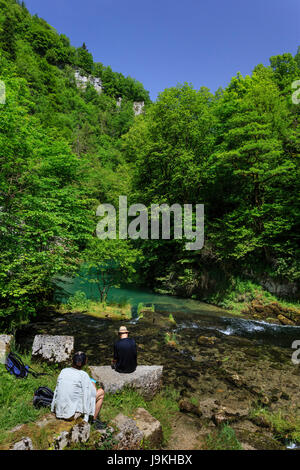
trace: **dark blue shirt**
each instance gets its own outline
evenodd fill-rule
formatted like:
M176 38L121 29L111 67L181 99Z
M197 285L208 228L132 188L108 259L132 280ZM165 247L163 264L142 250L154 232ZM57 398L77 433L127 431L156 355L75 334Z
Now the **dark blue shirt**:
M117 362L116 361L115 371L122 373L129 373L134 372L137 366L137 352L135 340L131 338L123 338L115 342L114 347L114 358Z

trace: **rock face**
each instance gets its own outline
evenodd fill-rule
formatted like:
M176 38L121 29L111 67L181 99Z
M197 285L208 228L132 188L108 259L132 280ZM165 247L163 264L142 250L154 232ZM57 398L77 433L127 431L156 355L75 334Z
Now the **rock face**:
M13 339L13 336L11 335L0 335L0 363L4 364L5 362L6 356L10 351L10 346Z
M141 448L142 438L143 440L143 435L142 431L138 428L134 420L126 416L121 413L119 413L112 422L113 426L118 428L118 433L115 437L116 441L118 442L117 446L118 450L136 450Z
M52 363L62 363L67 362L70 358L74 348L74 337L70 336L60 336L40 335L36 335L33 342L32 351L32 357L42 359Z
M90 424L83 421L79 422L72 427L70 431L62 431L55 439L53 443L54 450L62 450L73 443L83 442L87 442L90 436Z
M13 450L18 450L16 451L25 450L33 450L33 445L31 440L29 437L25 437L20 441L15 444L12 449Z
M153 417L150 413L143 408L138 408L135 412L134 418L136 425L143 434L144 440L145 438L151 448L160 446L162 442L163 435L162 431L162 427L159 421Z
M53 444L54 450L63 450L69 443L69 433L66 431L64 431L54 440Z
M90 433L90 424L86 422L82 421L81 423L75 425L72 429L70 433L70 438L71 442L77 443L78 442L85 442L89 439Z
M103 89L102 82L100 78L94 77L90 75L86 76L82 75L81 74L79 70L75 70L74 77L75 75L75 80L78 88L79 88L85 89L89 83L93 86L97 93L101 93Z
M150 400L160 390L162 383L162 377L163 367L155 365L153 366L138 366L135 372L128 374L122 374L115 371L109 366L90 366L91 374L94 379L102 383L105 391L107 392L114 393L123 389L126 385L132 387L138 390L145 399Z
M142 102L134 102L133 104L133 108L134 114L135 116L140 115L143 111L144 105L144 101L140 101Z

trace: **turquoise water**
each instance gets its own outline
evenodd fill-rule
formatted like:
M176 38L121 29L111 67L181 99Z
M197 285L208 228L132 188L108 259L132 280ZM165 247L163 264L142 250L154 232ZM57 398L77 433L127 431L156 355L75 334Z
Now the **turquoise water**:
M212 305L207 304L203 302L192 299L188 299L175 296L159 294L154 293L149 289L127 286L119 288L111 288L108 294L108 302L129 302L135 309L139 303L150 304L155 304L156 310L205 314L213 314L217 316L231 316L227 311ZM61 301L66 301L69 296L75 294L76 291L84 291L88 299L99 300L100 298L96 285L83 280L79 276L73 279L65 277L56 281L57 285L65 291L61 297Z

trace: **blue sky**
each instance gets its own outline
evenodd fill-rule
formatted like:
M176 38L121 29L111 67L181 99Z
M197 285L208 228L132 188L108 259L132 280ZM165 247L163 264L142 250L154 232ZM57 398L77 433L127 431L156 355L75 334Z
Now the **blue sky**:
M226 86L232 77L239 71L244 75L249 74L258 63L268 65L270 56L288 52L295 54L299 43L300 4L299 0L122 0L24 0L30 12L43 18L59 32L67 35L74 46L81 46L84 41L95 60L111 66L113 70L133 77L142 82L145 88L150 91L151 98L155 100L159 92L178 83L189 82L196 88L206 86L213 92L220 86Z

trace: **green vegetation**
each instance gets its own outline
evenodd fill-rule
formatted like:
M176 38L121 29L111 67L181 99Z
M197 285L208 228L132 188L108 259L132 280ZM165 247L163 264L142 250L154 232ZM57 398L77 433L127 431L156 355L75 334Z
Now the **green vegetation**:
M177 335L175 333L171 332L166 332L164 338L166 344L170 346L176 347L178 346L178 342Z
M205 203L205 244L203 249L198 251L185 251L185 240L154 240L140 242L148 259L143 272L148 283L163 292L188 296L196 295L200 300L214 294L218 295L219 286L237 277L258 284L267 280L279 283L296 283L299 278L300 269L298 233L299 229L299 107L292 103L292 82L299 77L299 65L300 49L295 57L288 53L270 58L270 66L257 65L251 76L236 75L224 90L220 89L214 95L205 88L198 90L187 84L179 85L161 92L157 100L123 137L125 154L129 162L134 163L133 180L135 187L134 197L149 207L153 203Z
M169 317L169 321L174 325L176 325L176 322L172 314L173 313L170 313L168 319Z
M257 65L250 76L235 75L225 89L220 89L214 94L204 87L197 90L186 83L164 90L155 103L151 103L148 92L134 79L112 71L110 67L94 61L85 44L78 48L73 47L69 40L36 15L31 16L24 3L14 0L0 0L0 78L6 86L6 103L0 106L0 223L1 246L0 285L0 331L10 330L36 316L53 301L54 278L76 276L84 263L89 281L97 285L100 300L105 303L109 288L133 281L169 293L207 300L239 312L235 296L236 283L248 283L250 297L266 281L296 285L300 278L299 241L299 107L292 103L292 82L299 79L300 49L294 57L290 52L271 57L269 66ZM127 195L129 203L143 203L149 208L153 203L205 204L205 246L199 251L186 251L185 240L100 240L95 237L96 209L100 203L109 203L117 208L120 195ZM145 113L134 118L133 101L145 101ZM91 79L83 88L74 75L78 73ZM101 80L103 89L99 94L91 82L96 78ZM294 302L299 293L292 290L287 301ZM121 96L121 106L116 105Z
M138 305L137 310L137 314L139 318L143 318L143 312L155 312L155 308L153 304L152 304L149 306L145 305L144 303L140 302Z
M15 437L7 432L19 424L28 424L26 430L33 439L36 448L48 448L48 437L55 431L59 423L56 423L56 428L50 427L43 433L42 429L37 432L34 422L49 413L49 408L43 408L39 409L34 408L32 403L34 391L40 386L44 385L49 387L54 391L58 375L61 369L56 366L43 363L31 363L31 358L29 354L23 354L21 356L25 364L31 365L38 372L45 372L50 374L44 377L35 378L30 375L25 379L17 379L7 372L4 365L0 365L0 443L2 447L6 445ZM177 402L179 398L178 392L170 388L165 388L150 401L145 401L139 393L130 387L115 394L106 393L101 415L101 419L108 422L112 420L117 414L121 412L128 416L133 416L135 410L139 407L143 407L152 415L162 423L164 444L168 441L171 433L171 425L174 415L179 409ZM108 440L104 446L113 445L112 440ZM61 426L69 426L68 422L62 421ZM87 445L93 446L92 439ZM89 373L88 369L85 370Z
M50 375L34 378L30 373L26 379L16 379L16 377L8 373L4 365L0 364L0 442L3 443L8 436L7 431L20 424L24 424L33 422L47 413L49 413L49 409L38 409L34 408L32 403L34 392L39 386L47 386L54 390L59 372L58 368L54 366L49 366L44 363L31 363L31 357L29 353L21 356L25 365L32 365L35 371L46 373Z
M71 46L68 37L59 34L40 17L30 15L24 4L13 0L0 0L0 78L6 85L6 104L0 106L0 208L1 225L0 310L1 331L14 327L34 316L52 300L55 286L51 280L60 275L71 276L76 274L85 257L84 251L93 236L97 221L94 213L100 201L115 204L120 194L128 194L131 178L128 164L123 157L119 139L134 123L133 100L143 100L146 106L150 103L148 94L141 84L93 60L85 45L77 49ZM102 80L103 92L98 94L91 84L84 89L77 86L74 73L77 69L81 75L89 74ZM116 99L122 96L122 106L116 107ZM134 251L128 255L128 264L133 260ZM130 250L129 245L124 243L123 253ZM112 258L116 254L113 244L110 249Z
M223 425L221 428L214 432L209 434L206 439L206 441L203 447L204 450L242 450L242 447L235 434L235 431L231 427L227 425Z
M86 294L82 291L78 291L72 296L70 296L66 304L61 304L59 308L59 313L73 313L77 312L86 313L89 315L94 316L98 318L107 318L119 320L124 319L128 320L132 318L132 306L128 303L120 302L112 302L108 303L106 302L94 301L87 299Z
M291 409L285 412L282 411L272 412L264 408L258 408L251 413L251 418L258 418L263 420L264 424L270 428L275 438L281 442L285 443L287 440L299 443L300 441L300 417L298 413Z

